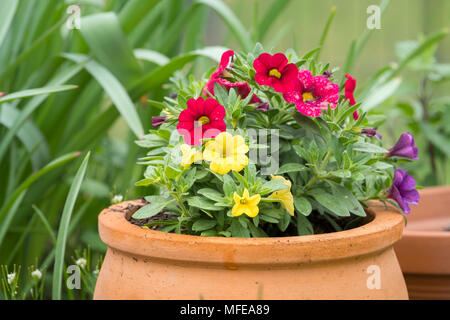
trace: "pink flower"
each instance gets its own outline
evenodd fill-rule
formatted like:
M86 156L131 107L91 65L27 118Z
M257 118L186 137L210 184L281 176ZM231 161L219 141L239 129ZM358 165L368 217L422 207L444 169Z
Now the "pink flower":
M280 53L273 54L273 56L267 53L263 53L254 60L253 66L256 72L255 77L255 81L260 85L264 85L272 87L276 91L281 93L289 91L293 88L298 72L297 66L293 63L288 64L288 60L284 54Z
M325 76L313 76L309 70L303 69L298 72L298 77L296 80L294 89L283 94L284 99L289 103L294 103L299 112L307 116L315 117L321 116L322 110L327 110L329 104L331 109L335 109L339 98L339 87L336 83L331 83Z
M189 145L198 145L202 144L200 139L207 138L213 138L221 132L226 131L226 125L224 121L225 113L225 108L214 99L210 98L206 99L200 97L197 99L192 98L187 101L187 108L181 112L178 119L179 121L177 128L178 132L184 136L185 143Z
M247 82L232 82L225 78L231 78L231 76L226 69L230 67L230 60L234 54L234 50L228 50L222 54L220 62L215 72L211 76L206 85L203 94L209 97L208 92L214 95L214 84L217 82L228 91L232 88L234 88L239 96L243 99L247 97L251 90L251 89ZM262 101L254 94L250 102L253 103L259 103Z
M351 75L347 74L344 75L347 79L345 83L345 98L349 100L349 105L352 106L356 104L356 102L353 95L356 85L356 81ZM353 116L354 120L358 120L359 119L359 115L357 111L353 111Z

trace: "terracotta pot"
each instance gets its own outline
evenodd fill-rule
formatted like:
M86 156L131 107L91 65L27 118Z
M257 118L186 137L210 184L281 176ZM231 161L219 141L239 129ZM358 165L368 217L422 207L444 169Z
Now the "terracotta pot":
M450 226L450 186L443 186L426 188L420 191L421 198L418 207L412 207L411 213L408 216L408 224L404 231L403 238L395 246L395 250L405 277L410 299L450 299L450 231L443 231Z
M371 221L361 227L341 232L308 236L269 238L225 238L182 235L144 229L129 223L126 218L143 205L141 201L130 201L112 206L102 211L99 217L99 231L101 239L109 246L97 283L94 298L99 299L306 299L407 299L408 295L403 277L392 245L400 239L405 221L400 213L390 211L378 203L368 211ZM376 279L380 279L380 287L376 288Z

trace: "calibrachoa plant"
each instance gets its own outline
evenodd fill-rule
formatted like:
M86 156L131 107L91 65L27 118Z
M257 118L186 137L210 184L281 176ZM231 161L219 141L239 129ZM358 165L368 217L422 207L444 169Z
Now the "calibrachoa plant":
M369 116L358 110L360 104L354 94L356 80L347 73L345 83L337 83L334 76L336 71L313 59L311 51L300 58L291 50L286 53L266 53L259 43L250 54L241 54L230 50L223 53L218 67L202 80L188 79L178 76L172 79L174 91L163 103L150 102L162 109L161 115L152 119L154 129L136 144L148 149L148 154L138 162L147 166L144 179L137 182L138 186L158 186L159 194L146 197L149 203L134 213L133 218L145 227L163 231L206 236L256 237L302 235L339 231L359 226L365 221L367 200L379 200L393 204L406 215L410 212L409 205L417 205L419 198L414 179L405 171L396 167L398 163L417 159L417 149L412 134L404 133L395 146L385 149L382 145L382 140ZM264 139L249 132L266 132ZM272 166L267 170L267 158Z

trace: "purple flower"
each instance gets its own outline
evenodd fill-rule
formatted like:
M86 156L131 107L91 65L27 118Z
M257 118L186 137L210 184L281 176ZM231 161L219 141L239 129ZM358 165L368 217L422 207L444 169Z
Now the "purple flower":
M255 110L260 111L267 112L269 109L269 103L265 102L263 103L258 103L257 105L257 109Z
M361 129L361 134L367 135L368 137L372 137L376 135L377 135L377 133L376 129L370 128L372 129Z
M414 143L414 139L413 135L408 132L407 133L403 133L395 145L390 149L389 150L389 154L388 152L387 157L393 157L393 156L409 158L412 159L417 160L418 149L415 147Z
M420 198L419 192L415 189L416 183L413 177L408 175L408 171L400 169L396 169L394 173L394 179L393 184L389 190L389 195L388 197L394 200L398 203L400 207L406 214L410 213L409 205L417 205Z
M154 127L158 127L164 123L167 118L167 116L159 116L155 117L156 116L152 117L151 122L152 120L152 126Z

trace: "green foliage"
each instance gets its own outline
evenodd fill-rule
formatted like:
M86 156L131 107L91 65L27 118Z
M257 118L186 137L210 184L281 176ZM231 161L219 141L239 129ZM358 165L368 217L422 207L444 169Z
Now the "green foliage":
M0 264L21 265L22 275L19 291L37 290L30 278L24 276L31 264L48 274L47 279L58 279L34 296L21 294L21 298L50 298L53 287L54 298L92 297L92 292L74 293L64 288L64 263L66 256L80 246L91 246L95 257L103 256L105 248L101 243L97 233L97 214L110 204L110 199L116 194L123 195L126 200L142 196L142 191L133 184L144 171L134 163L138 152L132 141L143 137L151 125L149 118L160 110L146 99L159 100L167 92L163 85L172 76L187 66L193 67L210 59L217 61L226 47L204 47L205 24L211 12L216 11L231 29L231 35L240 41L244 48L252 46L254 40L242 29L237 27L241 22L223 1L124 1L85 1L82 5L80 30L67 28L67 7L74 2L57 0L39 1L14 0L5 2L0 11L0 171L3 181L0 190ZM71 184L77 183L76 171L80 164L68 162L90 149L91 155L85 178L79 187L78 197L70 196L74 206L66 210L63 221L61 216ZM189 189L194 180L188 176L179 180L183 188ZM177 169L169 166L163 171L173 178L177 173ZM63 227L62 232L56 232L58 226ZM56 256L57 268L52 270Z
M152 218L151 225L158 224L158 211L164 210L172 224L179 224L173 232L207 236L258 237L285 235L303 235L330 228L336 232L355 225L349 222L365 216L364 203L369 200L384 200L388 195L393 179L395 161L385 156L389 151L382 147L381 141L378 137L361 134L363 128L369 128L373 122L363 113L356 121L352 115L361 105L352 106L342 97L335 108L324 111L321 117L313 118L305 116L298 112L294 105L285 101L280 94L268 87L258 85L254 78L253 62L264 50L261 44L257 44L250 54L235 53L232 66L227 68L227 80L248 83L252 91L243 97L233 88L227 90L218 83L214 83L214 95L210 94L225 110L225 121L229 132L234 136L244 136L250 152L264 149L272 162L277 161L279 168L266 173L263 158L255 157L240 173L233 170L224 174L214 169L206 157L208 146L215 139L205 139L202 146L187 146L176 130L178 116L185 109L189 99L205 96L203 89L207 79L196 80L192 77L184 78L178 75L171 79L172 91L177 93L176 99L167 97L157 104L167 119L159 128L151 130L143 139L135 142L140 146L148 150L147 156L140 159L139 164L147 166L143 180L136 182L138 186L156 186L163 192L160 198L147 199L151 202L134 214L134 218ZM300 60L291 49L286 52L294 64L307 66L315 75L321 75L327 67L316 59L315 51L305 54ZM235 214L239 205L247 203L243 197L246 191L250 197L260 197L257 216ZM279 137L279 145L274 146L266 139L251 136L252 129L273 130L271 137ZM256 109L258 105L251 100L254 94L271 106L266 113ZM289 205L294 208L300 218L292 218L287 209ZM162 227L168 220L160 220ZM269 174L283 175L270 178ZM278 154L279 159L269 157ZM199 154L197 161L193 154Z

